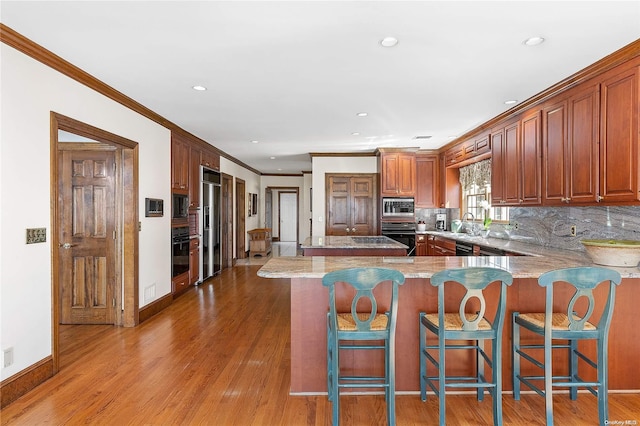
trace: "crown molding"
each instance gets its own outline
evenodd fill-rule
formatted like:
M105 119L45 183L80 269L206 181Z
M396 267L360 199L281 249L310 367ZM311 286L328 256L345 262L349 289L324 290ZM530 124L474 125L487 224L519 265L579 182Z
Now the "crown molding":
M0 42L5 44L80 83L111 99L174 132L199 144L208 149L212 149L225 158L259 175L262 173L187 131L148 108L110 86L50 51L22 35L4 24L0 23Z

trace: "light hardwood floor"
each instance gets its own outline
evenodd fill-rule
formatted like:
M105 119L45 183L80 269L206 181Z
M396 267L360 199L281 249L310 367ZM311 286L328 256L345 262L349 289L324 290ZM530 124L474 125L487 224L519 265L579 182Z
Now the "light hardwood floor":
M187 292L162 312L135 328L120 328L109 326L62 326L61 368L59 374L5 408L0 414L3 425L293 425L330 425L331 406L325 396L289 396L289 286L287 280L257 278L258 264L237 266ZM385 423L385 406L383 395L369 396L342 396L341 418L344 425L381 425ZM492 425L490 396L479 404L472 395L447 397L448 425ZM555 399L556 425L597 425L596 399L591 394L580 394L577 402L570 401L568 395L558 395ZM417 395L397 395L397 425L436 425L438 417L437 398L431 397L424 404ZM543 425L544 399L527 394L517 403L507 393L504 397L504 425ZM628 424L640 424L640 394L611 394L610 399L610 420ZM308 368L327 368L321 365Z

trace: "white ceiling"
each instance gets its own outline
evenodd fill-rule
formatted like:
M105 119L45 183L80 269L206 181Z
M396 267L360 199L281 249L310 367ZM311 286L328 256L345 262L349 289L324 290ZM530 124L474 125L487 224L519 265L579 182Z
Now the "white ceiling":
M263 173L296 173L311 170L309 152L369 152L378 147L408 146L434 149L510 108L503 101L511 99L523 101L640 37L640 0L630 1L282 1L124 1L0 1L1 22L216 147ZM396 48L382 48L378 42L387 35L400 39ZM533 48L522 44L530 36L543 36L546 42ZM191 89L194 84L208 87L203 93ZM414 136L433 136L425 141L415 141ZM368 112L367 118L356 117L357 112Z

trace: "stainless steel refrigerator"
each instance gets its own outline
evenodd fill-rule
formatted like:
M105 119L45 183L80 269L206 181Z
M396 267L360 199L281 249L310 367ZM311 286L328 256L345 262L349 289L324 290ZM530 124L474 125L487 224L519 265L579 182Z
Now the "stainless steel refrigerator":
M215 275L221 271L221 216L220 212L221 198L221 180L220 173L210 170L206 168L202 168L202 176L201 199L202 212L201 219L202 238L200 246L200 273L201 281Z

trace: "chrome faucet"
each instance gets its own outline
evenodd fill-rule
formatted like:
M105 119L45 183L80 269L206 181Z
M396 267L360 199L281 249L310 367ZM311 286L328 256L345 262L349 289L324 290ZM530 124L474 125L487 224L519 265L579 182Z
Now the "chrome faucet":
M467 212L465 213L464 213L461 219L463 223L467 223L467 225L465 227L467 233L472 233L473 229L469 227L467 217L470 216L472 221L476 218L474 216L472 212Z

